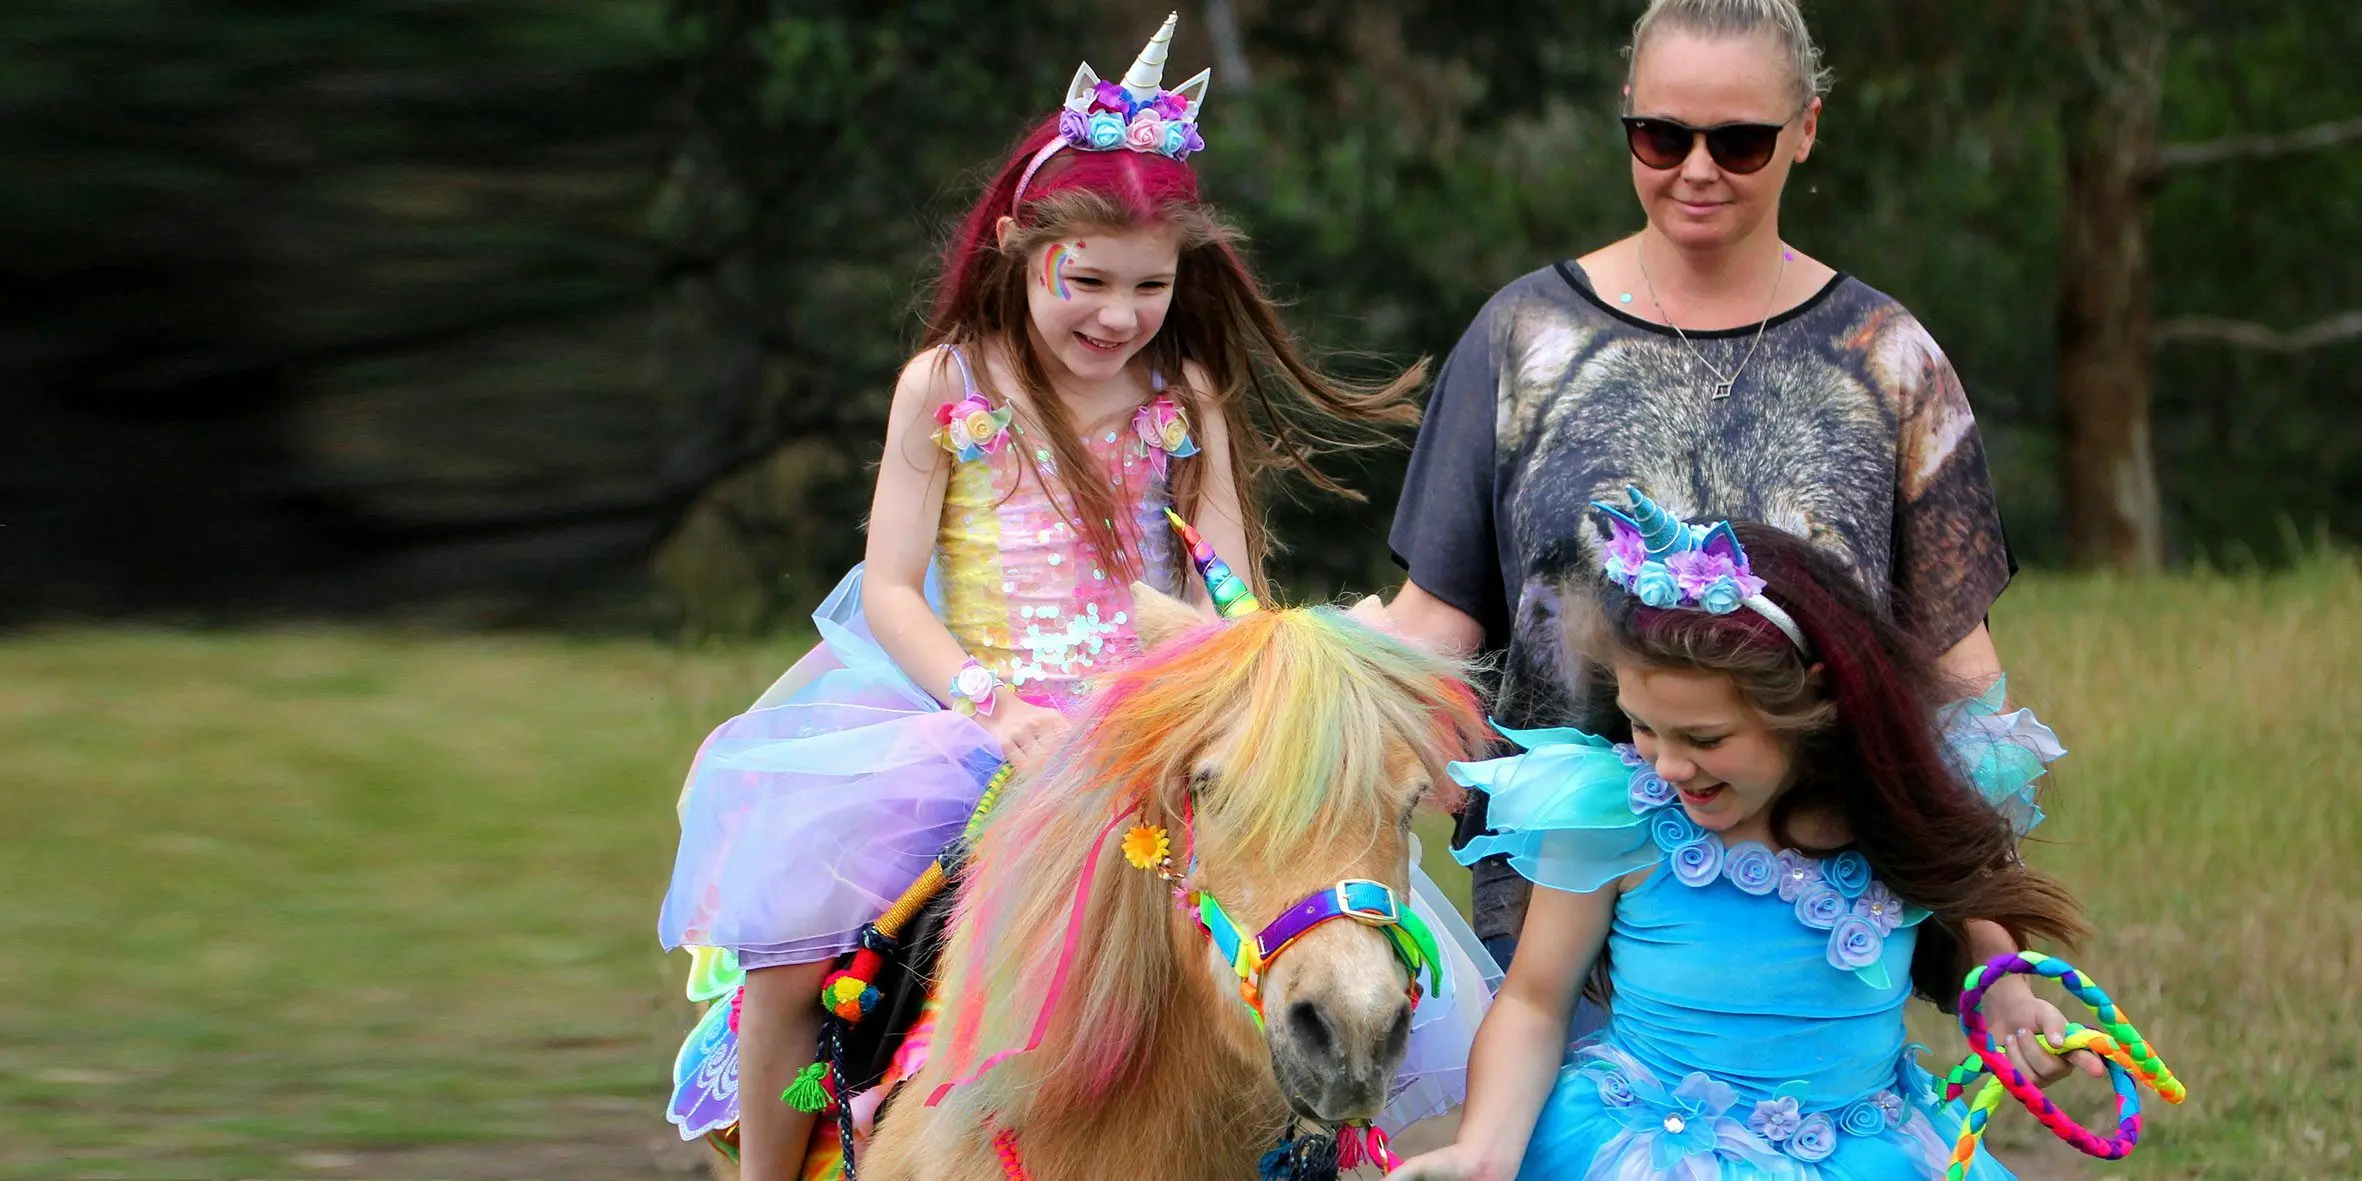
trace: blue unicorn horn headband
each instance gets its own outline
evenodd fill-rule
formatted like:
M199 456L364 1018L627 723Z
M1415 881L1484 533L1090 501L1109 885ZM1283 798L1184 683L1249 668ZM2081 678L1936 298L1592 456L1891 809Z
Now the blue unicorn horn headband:
M1082 64L1073 78L1059 114L1058 134L1037 152L1019 179L1009 212L1015 215L1036 172L1058 151L1070 148L1083 151L1129 150L1161 155L1179 162L1205 145L1196 125L1210 82L1211 69L1205 69L1170 90L1161 84L1179 13L1171 13L1119 81L1103 81L1088 63Z
M1701 610L1719 616L1747 608L1771 622L1804 654L1811 650L1794 618L1762 594L1765 582L1753 574L1747 557L1727 520L1703 526L1681 521L1633 486L1627 486L1630 514L1599 501L1591 504L1608 519L1610 536L1603 550L1602 566L1607 577L1651 607Z

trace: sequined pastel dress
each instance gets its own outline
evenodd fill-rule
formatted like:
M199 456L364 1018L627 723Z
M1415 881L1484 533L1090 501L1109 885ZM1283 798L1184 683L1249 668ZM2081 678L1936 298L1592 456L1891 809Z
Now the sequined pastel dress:
M878 917L962 829L1003 754L986 730L911 680L876 642L862 616L860 567L854 568L813 615L822 641L743 713L716 728L696 755L678 805L682 834L659 928L664 946L729 948L745 968L820 961L852 949L858 928ZM1005 406L993 406L978 389L965 359L955 354L963 396L941 408L938 440L954 457L926 585L928 600L962 647L1035 705L1066 710L1087 694L1093 674L1137 653L1129 584L1061 514L1050 484L1069 477ZM1106 430L1086 440L1097 478L1118 488L1129 517L1118 530L1134 547L1144 582L1174 592L1172 541L1164 519L1170 465L1196 452L1171 401L1158 393L1126 430Z

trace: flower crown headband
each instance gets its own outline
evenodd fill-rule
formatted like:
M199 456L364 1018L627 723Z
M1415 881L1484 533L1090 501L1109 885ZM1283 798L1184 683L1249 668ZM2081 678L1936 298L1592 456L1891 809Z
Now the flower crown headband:
M1118 83L1102 81L1088 63L1081 64L1073 79L1059 116L1058 135L1035 154L1021 176L1012 199L1011 214L1015 215L1036 172L1057 152L1068 147L1085 151L1129 150L1157 154L1179 161L1205 146L1195 124L1210 82L1210 69L1203 70L1171 91L1160 88L1178 13L1168 16Z
M1708 526L1682 522L1636 488L1627 486L1631 515L1596 500L1591 505L1608 518L1610 537L1603 551L1602 565L1607 577L1652 607L1695 609L1722 616L1744 607L1770 621L1804 654L1812 650L1791 615L1763 595L1764 581L1753 575L1747 556L1726 520Z

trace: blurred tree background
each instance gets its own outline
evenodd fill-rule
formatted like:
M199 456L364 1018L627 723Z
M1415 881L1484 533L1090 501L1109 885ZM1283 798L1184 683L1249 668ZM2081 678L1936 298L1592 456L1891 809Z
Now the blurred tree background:
M0 15L0 157L10 164L0 236L0 619L390 614L439 622L759 631L796 619L853 559L891 375L913 341L934 250L980 179L1083 59L1119 70L1170 4L952 0L687 0L235 2L231 0L22 0ZM1791 240L1904 300L1932 327L1970 387L2020 557L2034 563L2276 562L2321 537L2362 537L2362 76L2362 8L2331 0L1854 0L1807 5L1837 76L1819 149L1790 185L1783 225ZM1635 1L1550 5L1410 0L1216 0L1185 6L1175 65L1216 67L1202 171L1305 336L1355 366L1440 356L1500 284L1636 227L1615 103ZM1353 470L1370 502L1291 501L1278 511L1282 583L1304 597L1388 582L1383 536L1400 483L1400 452Z

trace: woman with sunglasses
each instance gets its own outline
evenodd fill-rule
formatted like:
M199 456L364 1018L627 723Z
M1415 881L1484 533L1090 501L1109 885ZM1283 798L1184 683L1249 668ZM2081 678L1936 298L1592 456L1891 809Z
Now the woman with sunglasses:
M1388 612L1401 629L1450 650L1501 652L1496 718L1517 729L1571 725L1594 731L1614 720L1614 692L1561 647L1562 598L1594 587L1602 539L1584 507L1638 484L1681 518L1734 517L1770 522L1831 551L1938 661L1963 698L1986 689L2002 672L1984 617L2013 574L1981 443L1961 382L1929 332L1896 301L1784 240L1779 215L1783 187L1814 150L1828 79L1795 0L1653 0L1635 25L1622 116L1644 226L1631 236L1514 281L1486 305L1439 372L1389 541L1410 578ZM1475 926L1503 964L1510 962L1530 889L1505 863L1475 867ZM1990 925L1971 930L1979 958L2015 949ZM1462 818L1461 842L1485 829L1481 797ZM1588 1004L1576 1026L1596 1028L1602 1013ZM2051 1078L2066 1068L2046 1060L2036 1067Z

